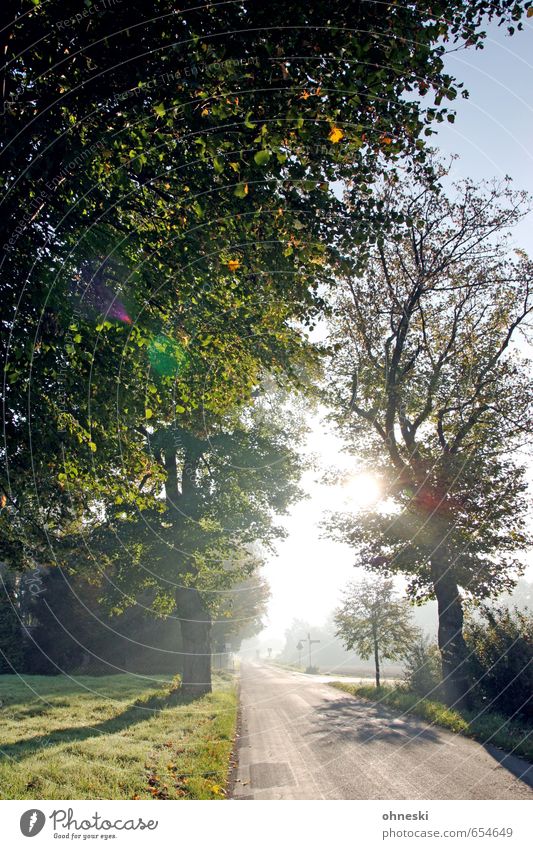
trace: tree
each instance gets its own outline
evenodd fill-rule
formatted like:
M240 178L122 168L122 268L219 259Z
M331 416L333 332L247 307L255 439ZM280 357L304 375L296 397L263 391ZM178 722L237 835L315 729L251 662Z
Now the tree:
M343 267L344 291L338 302L333 332L335 388L329 397L336 406L336 419L349 447L382 479L383 501L374 509L334 520L331 531L357 548L360 564L387 575L399 571L409 576L409 593L414 599L437 598L439 618L439 642L449 703L466 703L470 686L463 630L463 600L484 599L510 587L522 567L521 555L527 544L524 466L520 448L531 426L531 372L519 334L528 335L533 304L531 260L520 250L511 255L506 231L528 210L528 199L505 183L475 186L468 179L455 187L453 195L433 186L421 175L417 181L389 179L380 194L386 215L400 214L405 223L396 225L371 248L364 273L359 277L350 272L357 260L357 248L349 245L349 228L344 246Z
M349 584L341 604L335 613L336 635L342 639L347 649L354 649L365 660L372 656L374 660L376 686L380 687L380 659L394 660L402 657L406 652L419 632L413 627L408 603L398 598L392 580L378 578Z

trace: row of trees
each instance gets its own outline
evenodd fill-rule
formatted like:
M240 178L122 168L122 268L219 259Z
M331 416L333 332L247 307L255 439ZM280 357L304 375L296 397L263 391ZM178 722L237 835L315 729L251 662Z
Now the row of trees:
M503 584L493 554L523 547L520 469L501 457L522 432L525 413L523 374L508 355L510 339L529 311L528 260L510 265L477 247L518 213L513 205L496 212L470 188L458 208L439 195L422 140L435 122L453 117L443 105L459 89L444 69L445 44L481 46L487 16L515 28L529 3L500 1L401 4L349 3L218 4L177 10L169 0L113 6L112 25L104 13L68 23L61 3L36 4L22 14L16 2L6 31L3 130L2 272L4 393L1 558L17 574L54 569L98 583L115 613L149 593L153 613L176 613L181 625L184 688L200 693L210 689L211 620L221 594L256 571L255 544L271 545L282 532L273 519L299 496L301 421L287 415L286 389L306 390L317 381L317 357L306 332L327 309L334 317L331 402L354 450L363 446L352 432L356 419L365 427L364 445L391 480L391 494L402 508L401 539L352 524L338 531L361 549L366 566L411 572L413 592L437 595L441 620L440 646L454 698L463 695L460 591L489 593ZM504 481L514 518L507 534L497 518L484 530ZM396 172L400 164L424 182L422 191L400 202ZM348 186L344 202L331 190L340 180ZM283 29L271 27L278 11ZM447 213L435 222L440 203Z

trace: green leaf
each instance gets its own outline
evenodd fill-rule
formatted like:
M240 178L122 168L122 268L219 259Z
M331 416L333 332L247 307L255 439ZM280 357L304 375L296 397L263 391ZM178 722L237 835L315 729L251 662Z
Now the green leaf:
M254 158L255 163L259 166L265 166L269 162L271 155L271 151L267 149L261 149L255 153Z
M166 114L166 110L162 102L153 107L155 112L157 116L162 118Z

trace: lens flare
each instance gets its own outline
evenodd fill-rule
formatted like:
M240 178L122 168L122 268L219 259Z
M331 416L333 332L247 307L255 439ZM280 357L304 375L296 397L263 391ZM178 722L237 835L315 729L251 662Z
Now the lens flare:
M159 334L150 341L148 348L148 355L150 363L155 372L163 377L175 377L185 368L188 358L186 351L179 343L168 336L164 334Z

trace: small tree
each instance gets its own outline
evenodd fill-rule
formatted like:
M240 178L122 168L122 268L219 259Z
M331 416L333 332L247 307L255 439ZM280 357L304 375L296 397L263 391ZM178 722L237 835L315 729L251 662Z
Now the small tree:
M337 628L336 635L342 639L347 649L354 649L365 661L373 654L375 665L375 674L376 686L380 687L380 659L394 660L403 657L417 635L417 629L412 625L410 612L408 603L398 597L394 590L393 582L390 578L349 583L341 605L336 611L334 618Z

